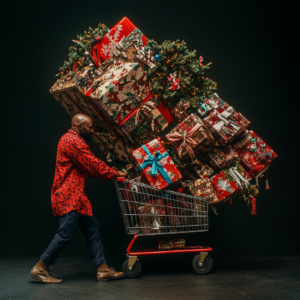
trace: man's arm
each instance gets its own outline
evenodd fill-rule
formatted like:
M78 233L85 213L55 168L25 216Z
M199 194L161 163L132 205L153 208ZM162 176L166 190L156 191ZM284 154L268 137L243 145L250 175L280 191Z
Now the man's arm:
M87 144L82 141L78 140L79 141L74 141L70 144L70 148L68 150L68 155L77 166L87 172L88 176L96 178L100 178L106 180L111 180L117 178L119 175L119 173L105 164L104 162L94 156L90 150Z

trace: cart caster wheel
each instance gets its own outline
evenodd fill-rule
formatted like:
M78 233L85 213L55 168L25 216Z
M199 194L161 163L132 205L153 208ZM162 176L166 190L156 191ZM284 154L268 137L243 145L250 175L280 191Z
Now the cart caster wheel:
M127 258L122 265L122 270L127 277L129 278L133 278L138 277L141 273L141 265L139 261L136 261L133 266L131 270L128 268L128 264L129 260Z
M211 270L213 266L213 261L211 257L207 256L206 257L204 261L202 267L199 262L199 256L201 255L196 255L193 260L192 263L193 268L196 274L202 274L200 275L206 274L211 271Z

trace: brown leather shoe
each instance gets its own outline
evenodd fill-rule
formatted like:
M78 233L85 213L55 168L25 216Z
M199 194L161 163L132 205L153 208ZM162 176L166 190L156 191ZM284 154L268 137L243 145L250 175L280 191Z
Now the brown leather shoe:
M37 263L31 270L30 274L29 275L30 277L43 283L60 283L64 281L61 279L54 278L52 275L52 273L49 269L45 269L41 264Z
M110 280L117 279L125 276L123 272L117 272L111 268L107 268L109 267L105 264L101 264L103 265L98 266L97 276L97 280L100 282L102 282Z

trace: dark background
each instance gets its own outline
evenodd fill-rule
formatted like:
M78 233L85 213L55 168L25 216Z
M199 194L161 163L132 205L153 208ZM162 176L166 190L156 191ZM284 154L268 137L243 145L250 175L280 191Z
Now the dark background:
M261 188L257 203L258 216L252 216L244 201L236 197L231 206L227 203L217 205L219 216L210 214L210 229L208 233L189 234L184 236L189 244L205 244L213 247L215 255L222 254L299 254L299 202L297 165L299 114L297 110L299 73L299 33L297 29L299 17L297 5L283 1L111 1L34 1L18 1L2 15L3 26L2 83L1 154L1 238L1 257L41 256L56 232L58 221L51 213L50 192L54 175L56 148L59 139L70 127L70 118L48 91L57 79L54 75L67 57L69 47L76 36L89 26L95 27L99 21L111 27L126 15L147 37L159 41L181 39L185 40L190 50L197 49L197 56L202 55L205 63L214 62L206 75L218 83L217 94L252 122L249 128L253 130L275 150L279 157L272 165L268 173L270 190L265 190L264 178L260 181ZM101 227L106 254L110 262L123 260L130 237L126 236L122 218L113 182L108 182L88 178L85 189ZM74 239L64 250L63 255L79 255L88 253L79 229ZM91 142L90 147L98 158L105 159L103 153ZM154 241L150 238L141 238L141 246Z

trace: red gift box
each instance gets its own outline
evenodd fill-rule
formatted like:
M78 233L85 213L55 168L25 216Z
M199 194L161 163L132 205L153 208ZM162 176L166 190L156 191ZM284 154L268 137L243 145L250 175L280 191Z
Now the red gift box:
M200 106L197 111L200 116L203 117L212 111L216 109L217 109L219 113L220 113L229 108L229 105L219 97L217 93L215 93L210 97L212 98L208 99L206 98Z
M241 165L237 165L237 166L222 171L210 179L211 182L218 194L221 201L226 201L226 199L234 194L241 188L245 188L249 186L249 182L252 178L250 176L244 169Z
M138 166L138 173L142 174L148 184L154 187L159 189L170 188L175 185L179 183L182 179L182 175L176 167L173 161L166 150L158 140L154 139L146 144L132 151L132 156L134 160Z
M197 155L199 151L205 152L211 148L213 144L214 139L210 131L206 128L201 119L196 115L192 114L179 124L179 125L173 129L165 136L174 148L177 150L179 158L187 160L188 159L193 159Z
M102 61L104 61L112 57L113 51L115 50L116 44L122 41L126 42L126 39L130 40L130 35L134 35L134 38L139 37L140 43L138 43L138 46L147 45L147 39L130 20L126 17L125 17L109 30L98 43L95 43L94 47L99 54ZM138 31L138 34L135 32Z
M240 155L242 162L243 166L248 170L250 175L256 176L266 168L278 155L258 136L252 131L247 132L250 134L252 138L248 144L242 149Z

